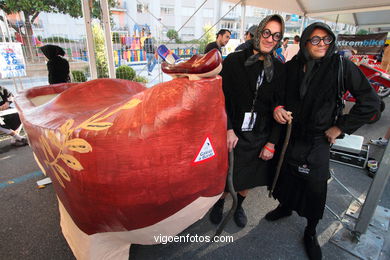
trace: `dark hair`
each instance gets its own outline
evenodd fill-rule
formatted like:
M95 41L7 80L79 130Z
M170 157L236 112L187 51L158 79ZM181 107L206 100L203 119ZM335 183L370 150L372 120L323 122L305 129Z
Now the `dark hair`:
M228 33L231 34L231 31L227 29L220 29L216 35L217 39L219 35L223 36L226 32L230 32Z
M289 40L289 37L286 37L282 40L284 41Z
M300 36L296 35L294 37L294 41L297 42L301 41L300 40Z
M273 15L267 22L267 23L271 21L275 21L280 23L282 26L282 28L284 23L281 17L277 15ZM283 31L283 28L282 29Z

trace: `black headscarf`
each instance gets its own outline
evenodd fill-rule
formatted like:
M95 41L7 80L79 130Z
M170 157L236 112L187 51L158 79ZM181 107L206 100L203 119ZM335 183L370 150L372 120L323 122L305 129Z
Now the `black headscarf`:
M63 56L65 55L65 51L60 47L56 45L52 45L48 44L40 48L40 49L42 52L49 60L54 58L57 56Z
M334 54L336 50L336 38L330 27L326 24L321 22L317 22L310 25L303 31L299 45L300 45L300 49L298 53L298 58L302 63L306 64L306 71L303 79L300 86L300 94L301 100L305 96L310 82L314 74L313 67L314 69L315 65L323 62L330 58ZM306 47L306 45L313 31L318 28L322 29L328 32L328 33L333 39L332 43L330 44L325 56L320 59L312 59Z
M281 40L283 37L285 27L283 18L279 15L275 14L274 15L270 15L264 18L259 24L253 39L253 49L257 51L258 51L258 53L251 56L245 61L245 66L250 66L257 62L260 56L264 56L264 71L266 78L267 82L271 82L274 73L273 69L273 65L272 52L278 48L279 48L280 40L279 42L273 49L270 53L262 53L260 49L260 37L263 30L267 23L271 20L275 20L280 22L281 24L281 35L282 33Z

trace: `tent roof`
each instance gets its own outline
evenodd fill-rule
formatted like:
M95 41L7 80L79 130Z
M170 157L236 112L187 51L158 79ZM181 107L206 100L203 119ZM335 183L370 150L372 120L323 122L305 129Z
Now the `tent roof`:
M339 14L338 22L342 23L351 24L361 27L368 27L372 28L379 27L390 27L390 0L320 0L276 0L272 1L266 0L243 0L247 5L265 8L273 10L296 14L314 18L322 19L330 21L336 21ZM238 3L238 0L226 0L230 2Z

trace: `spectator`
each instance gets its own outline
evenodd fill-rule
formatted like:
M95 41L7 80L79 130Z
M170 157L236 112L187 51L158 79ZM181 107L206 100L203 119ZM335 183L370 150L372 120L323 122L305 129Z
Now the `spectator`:
M231 33L229 30L225 29L221 29L217 34L216 39L216 41L209 43L206 47L204 53L206 53L215 48L217 48L221 54L222 56L222 52L221 48L227 44L230 39Z
M286 63L287 62L293 58L298 52L300 48L299 45L300 40L300 36L296 35L294 38L294 43L289 45L288 46L286 49L284 55Z
M241 44L236 47L235 51L243 50L249 48L251 48L253 44L252 40L254 36L257 29L257 25L252 25L246 32L244 36L245 40L245 42Z
M155 59L156 48L154 40L152 37L151 32L149 32L147 33L147 37L144 41L143 49L146 53L147 59L147 63L148 75L151 76L152 74L152 72L157 62L156 57Z
M285 51L287 48L288 47L289 37L285 37L283 40L282 47L281 45L282 51L282 55L284 56Z
M17 130L20 128L21 124L19 117L17 113L13 114L10 114L3 117L0 117L0 132L10 135L12 138L11 143L16 146L20 146L27 145L28 143L26 138L19 135ZM12 94L5 88L1 86L0 87L0 112L2 112L10 108L10 104L12 103Z
M70 82L70 78L69 73L70 73L69 66L69 62L61 56L65 56L65 51L60 47L56 45L46 45L40 48L40 49L45 56L48 60L47 64L48 74L48 78L49 84L53 84Z

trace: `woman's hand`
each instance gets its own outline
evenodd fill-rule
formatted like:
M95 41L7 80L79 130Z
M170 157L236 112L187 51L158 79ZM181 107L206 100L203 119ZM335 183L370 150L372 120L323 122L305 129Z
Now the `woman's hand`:
M259 155L259 159L260 158L266 161L272 159L274 155L275 149L274 150L275 146L273 143L269 143L269 141L261 150Z
M233 129L229 129L231 130L227 130L227 143L228 151L231 152L235 146L236 146L238 141L238 137L235 134Z
M1 111L5 110L9 108L9 102L8 101L6 102L2 105L0 107L0 111Z
M282 107L278 107L274 110L273 115L274 119L279 123L282 124L286 124L286 123L291 121L293 117L291 112L287 111Z
M329 142L329 143L334 144L336 142L336 138L341 134L342 134L342 131L336 126L332 126L332 127L325 131L325 135L327 138Z

